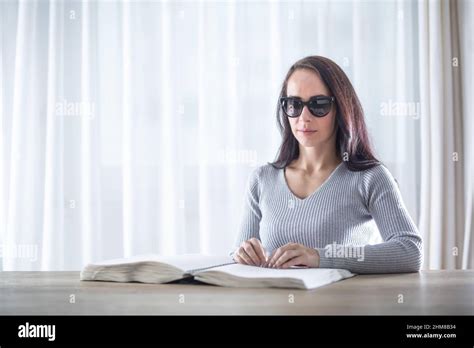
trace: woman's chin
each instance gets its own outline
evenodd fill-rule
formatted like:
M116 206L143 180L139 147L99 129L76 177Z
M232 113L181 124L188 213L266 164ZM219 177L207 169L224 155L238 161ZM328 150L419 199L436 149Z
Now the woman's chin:
M312 140L308 139L298 139L298 141L301 146L308 147L314 147L318 146L319 142L319 141Z

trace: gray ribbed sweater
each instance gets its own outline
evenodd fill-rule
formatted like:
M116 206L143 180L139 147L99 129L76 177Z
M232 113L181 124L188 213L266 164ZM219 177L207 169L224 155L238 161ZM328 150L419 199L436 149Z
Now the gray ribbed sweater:
M383 164L367 170L356 172L350 171L342 161L338 166L317 190L303 200L299 198L289 189L282 169L277 169L268 164L256 168L249 176L242 219L234 250L244 241L254 237L259 238L268 253L292 241L319 250L321 268L340 268L347 269L355 273L381 273L414 272L419 270L421 263L421 250L422 242L417 229L404 205L398 186L392 175ZM369 245L378 234L384 242Z

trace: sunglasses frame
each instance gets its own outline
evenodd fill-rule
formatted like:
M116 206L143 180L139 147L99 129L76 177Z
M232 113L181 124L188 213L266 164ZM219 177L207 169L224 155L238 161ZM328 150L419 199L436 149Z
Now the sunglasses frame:
M301 98L297 97L281 97L279 101L280 101L280 106L282 110L287 117L295 118L301 116L302 113L305 105L307 107L311 114L315 117L323 117L327 115L331 110L332 105L335 101L335 97L333 96L318 95L316 96L312 96L308 101L304 102ZM325 100L329 99L330 103L330 107L326 113L322 115L315 115L309 106L310 102L314 100L315 98L318 99L325 99ZM296 99L300 101L303 105L299 114L294 116L291 116L287 114L283 105L284 102L289 100L292 99Z

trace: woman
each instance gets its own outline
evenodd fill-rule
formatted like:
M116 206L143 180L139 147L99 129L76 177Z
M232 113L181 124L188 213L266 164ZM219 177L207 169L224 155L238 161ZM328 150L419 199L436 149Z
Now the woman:
M360 102L348 78L339 66L329 59L321 56L309 56L298 61L290 68L282 85L277 111L277 119L282 136L282 141L276 161L259 167L250 174L244 213L239 236L232 256L236 262L251 265L278 268L297 266L347 269L355 273L417 272L420 268L422 242L416 227L405 208L397 183L386 167L376 159L371 148ZM377 236L381 236L384 242L377 244L368 244Z

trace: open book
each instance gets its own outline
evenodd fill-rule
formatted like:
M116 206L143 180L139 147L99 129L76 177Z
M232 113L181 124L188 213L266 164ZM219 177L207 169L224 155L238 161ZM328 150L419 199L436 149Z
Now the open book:
M183 254L173 256L145 255L122 259L117 259L89 264L81 271L80 279L86 281L138 282L147 283L167 283L183 279L191 279L210 284L231 287L267 287L313 289L337 281L354 276L354 274L345 269L328 269L295 267L287 269L276 269L238 264L229 256L216 256L197 254Z

